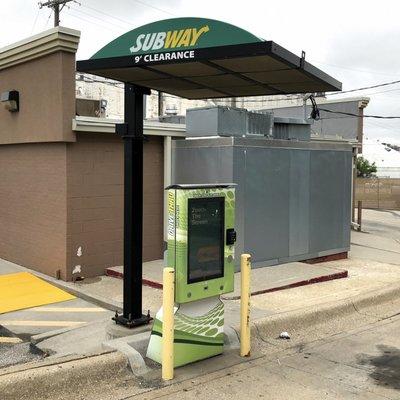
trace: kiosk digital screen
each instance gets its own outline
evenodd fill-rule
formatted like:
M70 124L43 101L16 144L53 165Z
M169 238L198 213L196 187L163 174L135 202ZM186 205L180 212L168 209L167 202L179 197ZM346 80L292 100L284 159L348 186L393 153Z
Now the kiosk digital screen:
M223 277L224 273L224 197L214 197L210 198L197 198L188 200L188 284L216 278Z

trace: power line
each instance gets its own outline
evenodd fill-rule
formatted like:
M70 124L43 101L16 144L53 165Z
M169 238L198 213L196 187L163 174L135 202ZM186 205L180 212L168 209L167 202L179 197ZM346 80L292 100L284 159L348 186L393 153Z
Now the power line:
M40 10L41 9L38 9L34 22L32 27L30 35L31 33L31 36L34 30L39 16Z
M332 93L326 93L326 95L334 95L348 93L352 92L359 91L376 88L380 87L387 86L395 84L400 83L400 80L395 80L397 81L393 81L385 83L374 85L366 87L362 87L360 88L343 91ZM316 97L318 97L317 95Z
M128 21L112 15L103 11L97 9L87 5L82 4L82 7L84 7L92 10L96 12L112 18L119 21L129 25L130 26L132 26L132 23Z
M324 111L330 113L339 114L353 117L362 118L367 118L386 119L400 119L400 116L389 116L369 115L360 115L352 113L337 111L327 109L318 107L320 109L318 110Z
M382 91L374 92L370 93L366 93L367 96L370 96L374 95L387 93L391 92L398 91L400 90L400 88L395 88L397 89L393 89Z
M158 7L151 5L139 0L132 0L135 2L142 5L159 11L170 15L172 16L176 16L176 14L170 12L162 9Z
M399 76L399 74L390 74L377 71L365 70L361 70L347 67L343 66L336 65L322 62L318 61L313 61L317 64L329 66L336 68L358 72L366 73L383 75L388 76Z
M51 11L46 21L45 28L46 30L49 20L50 22L50 19L52 14Z
M92 20L87 19L79 15L72 14L71 12L66 12L66 14L74 18L79 19L86 22L94 24L104 29L104 28L120 34L122 32L117 30L117 29L110 26L105 26L99 23Z
M378 121L371 119L373 120L367 120L368 124L370 124L374 127L379 128L390 130L397 129L396 126L384 124L380 123L383 121ZM390 121L389 119L388 121L384 121L386 122ZM395 120L394 122L396 122Z
M82 10L78 9L74 7L71 7L71 10L82 14L89 17L97 20L104 24L105 23L109 24L116 27L120 29L124 29L121 25L112 21L106 20L104 18L98 17L92 14L86 12Z

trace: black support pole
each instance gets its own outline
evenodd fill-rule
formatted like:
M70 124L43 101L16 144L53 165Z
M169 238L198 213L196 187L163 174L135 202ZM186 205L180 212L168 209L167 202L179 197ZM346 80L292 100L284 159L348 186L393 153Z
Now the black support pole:
M121 316L117 314L113 319L118 323L129 327L133 327L149 323L151 319L149 313L146 315L142 314L142 253L143 231L143 143L144 139L143 130L143 113L144 95L151 94L149 89L126 83L125 88L125 102L124 117L125 123L117 125L116 131L124 139L124 271L123 294L123 312Z

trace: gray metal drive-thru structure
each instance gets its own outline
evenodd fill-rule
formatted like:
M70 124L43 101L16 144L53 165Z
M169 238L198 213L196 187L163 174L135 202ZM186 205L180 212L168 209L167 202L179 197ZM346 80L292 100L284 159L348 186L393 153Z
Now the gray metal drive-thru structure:
M350 244L351 193L352 148L348 143L269 139L262 137L257 138L251 137L234 137L202 138L173 141L172 175L173 183L212 183L228 181L236 182L236 227L238 240L236 246L237 253L251 252L254 267L258 267L348 252Z

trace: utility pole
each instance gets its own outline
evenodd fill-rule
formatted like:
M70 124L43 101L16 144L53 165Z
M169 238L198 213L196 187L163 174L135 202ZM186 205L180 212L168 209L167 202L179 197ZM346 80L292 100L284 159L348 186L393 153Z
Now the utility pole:
M38 4L40 9L44 8L42 7L47 7L52 9L54 13L54 27L55 27L59 26L60 20L60 13L66 4L70 2L76 0L50 0L44 3L40 2Z

